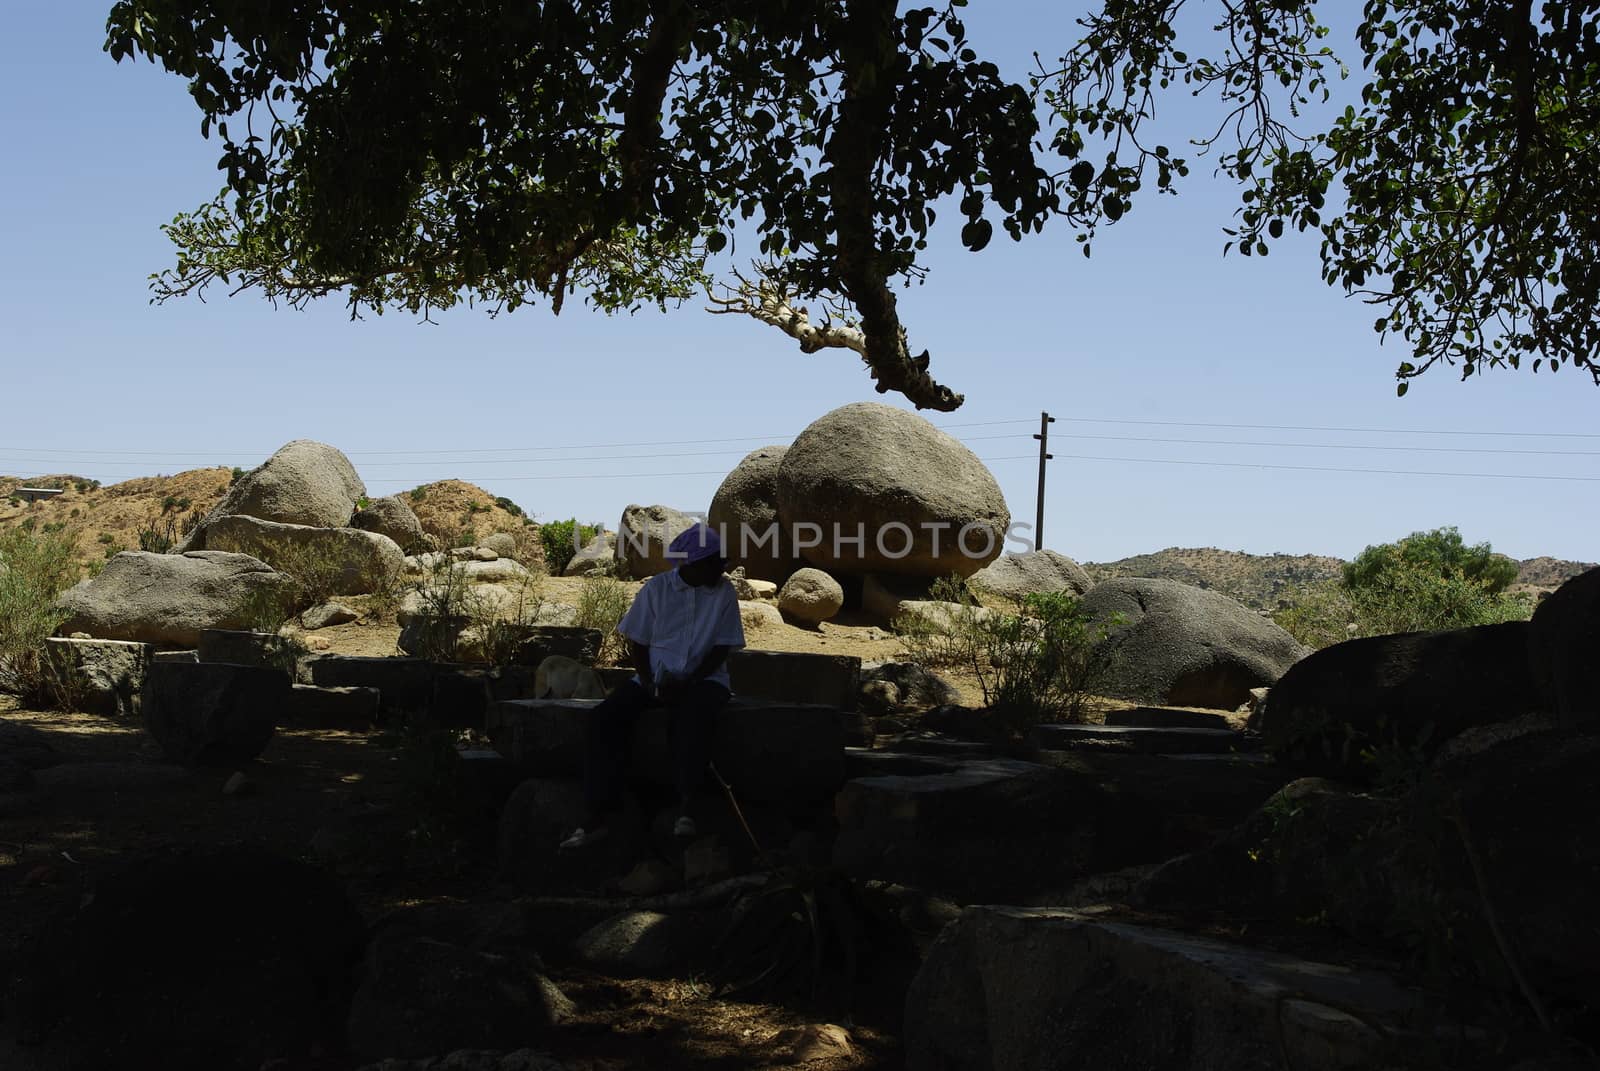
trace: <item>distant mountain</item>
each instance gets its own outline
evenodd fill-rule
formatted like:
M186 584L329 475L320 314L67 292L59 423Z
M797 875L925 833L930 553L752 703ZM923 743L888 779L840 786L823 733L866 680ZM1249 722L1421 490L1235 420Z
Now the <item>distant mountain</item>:
M1113 577L1148 577L1172 579L1199 587L1213 589L1254 608L1275 609L1280 598L1294 587L1339 578L1344 561L1335 557L1312 555L1256 555L1213 548L1173 548L1105 563L1082 563L1096 581ZM1539 557L1519 562L1519 574L1514 589L1535 593L1552 590L1568 579L1597 566L1593 564Z

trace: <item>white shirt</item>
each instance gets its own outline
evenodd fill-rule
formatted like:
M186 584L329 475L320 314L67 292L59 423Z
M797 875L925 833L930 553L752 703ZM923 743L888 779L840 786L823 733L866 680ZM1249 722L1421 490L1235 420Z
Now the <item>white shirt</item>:
M714 646L743 647L745 642L736 593L726 577L707 587L689 586L674 569L653 576L643 585L616 629L623 637L649 648L652 673L657 682L667 677L683 679L693 672ZM732 690L725 662L706 678Z

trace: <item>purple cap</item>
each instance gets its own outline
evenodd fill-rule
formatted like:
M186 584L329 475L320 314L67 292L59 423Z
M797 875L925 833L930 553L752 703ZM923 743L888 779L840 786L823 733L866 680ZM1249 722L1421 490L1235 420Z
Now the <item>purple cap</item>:
M704 524L696 523L675 537L669 546L667 555L669 559L677 560L679 565L691 563L712 557L721 557L722 549L720 537L715 529Z

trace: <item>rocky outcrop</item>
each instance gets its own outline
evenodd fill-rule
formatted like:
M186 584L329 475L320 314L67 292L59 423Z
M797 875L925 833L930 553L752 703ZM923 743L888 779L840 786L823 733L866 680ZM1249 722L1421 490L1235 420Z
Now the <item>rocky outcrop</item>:
M930 669L913 662L886 662L863 665L860 678L862 707L870 713L899 713L920 712L959 702L961 697L952 685Z
M406 567L403 551L389 536L349 527L313 527L272 522L249 516L225 516L211 522L206 544L213 549L252 555L297 580L305 580L296 573L316 572L319 584L329 586L338 594L363 594L386 588L404 574Z
M1094 584L1087 572L1074 560L1051 550L1038 550L1022 553L1007 553L970 577L971 585L1019 602L1027 595L1064 592L1076 596L1084 595Z
M397 544L406 555L428 551L431 542L415 513L403 499L395 496L388 496L370 501L365 508L358 510L350 522L352 527L386 536Z
M242 515L279 523L329 528L349 525L359 501L365 496L365 486L348 458L335 447L309 440L295 440L282 447L263 464L240 478L179 548L180 551L210 549L209 530L212 523L222 517Z
M149 644L130 641L56 638L46 640L46 656L65 695L75 709L110 717L124 717L133 715L150 657Z
M1096 627L1110 629L1100 648L1109 661L1107 680L1101 687L1104 694L1151 703L1233 710L1247 699L1252 688L1271 685L1308 651L1274 623L1221 594L1164 579L1111 579L1094 586L1080 602Z
M777 480L779 515L796 536L794 546L810 563L830 571L851 574L879 572L927 576L970 575L998 557L1011 517L994 476L966 446L915 414L877 403L854 403L825 414L803 431L779 462ZM807 546L812 536L796 526L815 526L816 545Z
M662 505L641 506L629 505L622 514L614 547L614 555L620 571L636 580L644 579L675 567L679 562L668 558L667 549L675 537L696 523L695 517Z
M613 573L618 567L615 536L608 532L601 532L577 550L562 572L563 576L581 576L593 573Z
M1541 705L1528 659L1529 622L1512 622L1464 629L1358 638L1315 651L1288 670L1269 692L1252 723L1281 762L1306 773L1367 777L1374 771L1363 755L1378 746L1394 745L1431 752L1466 728L1510 720Z
M797 570L784 583L778 594L778 608L783 616L811 626L833 618L843 606L844 592L839 582L821 570L807 567Z
M804 562L792 549L790 536L781 526L778 509L778 467L788 447L772 444L750 452L725 478L713 497L708 513L708 522L721 535L725 553L734 566L742 566L749 577L780 583Z
M264 601L288 599L292 582L258 558L236 553L205 551L169 555L129 551L115 555L97 577L69 589L57 603L67 615L59 630L67 634L82 632L94 638L130 640L170 647L196 648L202 629L247 629Z

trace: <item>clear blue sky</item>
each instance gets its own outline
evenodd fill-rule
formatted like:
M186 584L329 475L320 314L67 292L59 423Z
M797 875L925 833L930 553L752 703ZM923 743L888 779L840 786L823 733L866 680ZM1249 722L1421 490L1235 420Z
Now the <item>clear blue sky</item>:
M463 309L430 326L393 314L352 324L338 302L298 314L247 296L149 306L146 277L173 258L157 225L217 193L216 144L199 138L199 116L179 81L147 63L114 65L101 50L106 4L73 1L18 6L0 50L0 200L4 213L0 284L4 370L0 473L76 472L106 481L214 464L252 466L290 438L319 438L349 452L375 495L449 476L471 480L545 518L575 515L612 524L628 501L704 509L722 474L750 448L787 439L829 408L877 396L852 353L805 355L771 328L698 310L608 318L572 303L559 319L533 307L497 320ZM1584 374L1491 373L1461 384L1449 368L1430 374L1397 400L1391 375L1403 352L1371 333L1372 312L1320 283L1313 242L1285 243L1263 261L1221 256L1222 233L1236 196L1199 165L1179 198L1147 198L1083 260L1067 228L967 255L949 229L936 234L931 278L901 299L914 346L931 348L939 377L968 396L960 412L932 417L955 432L991 463L1016 517L1032 520L1036 468L1030 436L1042 408L1056 414L1045 543L1082 560L1104 560L1175 545L1351 556L1368 543L1447 523L1516 557L1600 558L1600 489L1594 483L1296 471L1266 465L1600 478L1600 392ZM1058 53L1071 38L1073 5L1041 0L973 0L968 19L978 47L1019 73L1034 46ZM1534 433L1544 437L1174 427L1113 421ZM639 447L598 445L710 439L732 442ZM1488 452L1419 452L1419 446Z

